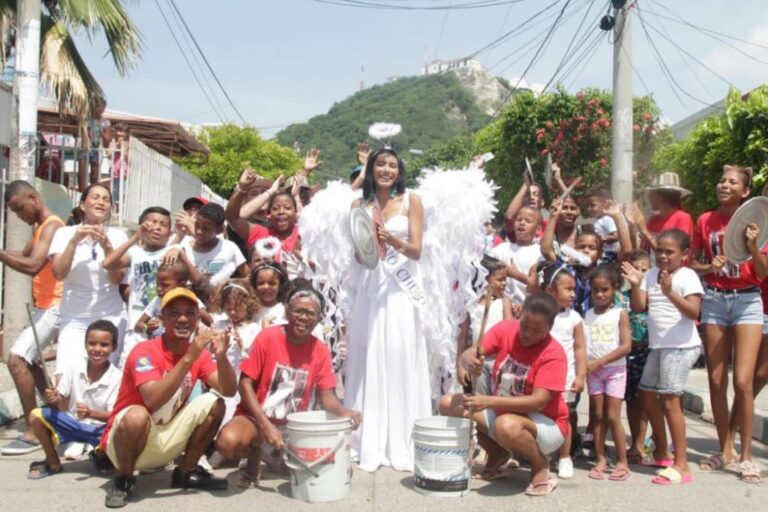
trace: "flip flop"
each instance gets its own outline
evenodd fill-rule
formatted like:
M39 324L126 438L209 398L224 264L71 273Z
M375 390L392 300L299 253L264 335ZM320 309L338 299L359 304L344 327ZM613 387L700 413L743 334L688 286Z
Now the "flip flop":
M599 480L604 480L605 478L605 468L600 468L594 467L589 471L588 476L590 479Z
M549 494L556 488L557 484L557 478L552 478L550 479L536 483L531 482L525 489L525 495L533 497L540 497L545 496Z
M607 478L611 481L626 481L629 477L631 475L631 471L627 468L621 467L617 467L619 468L614 469L609 478Z
M652 454L647 455L641 460L640 465L652 467L665 468L672 467L674 464L674 458L664 459L655 459Z
M23 435L19 435L1 450L2 455L24 455L41 449L40 443L35 440L25 438Z
M693 482L693 474L682 475L675 467L668 467L657 473L657 475L651 479L651 483L659 485L670 485L685 484Z
M479 473L475 474L472 478L478 480L491 481L499 479L508 477L514 474L516 469L511 467L503 466L500 468L489 470L484 470Z
M36 480L48 477L63 472L63 465L58 468L52 468L44 461L37 461L30 464L28 473L27 478L32 480Z
M258 488L260 483L260 474L252 475L248 474L248 473L244 471L241 475L237 484L239 488L245 489L254 488Z

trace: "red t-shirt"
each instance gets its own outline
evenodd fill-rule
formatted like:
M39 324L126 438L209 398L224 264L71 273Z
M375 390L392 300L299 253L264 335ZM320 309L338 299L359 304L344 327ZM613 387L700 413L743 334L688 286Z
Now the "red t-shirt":
M650 217L647 222L647 226L648 230L651 234L656 235L663 231L670 229L679 229L692 237L693 233L693 223L690 214L680 209L679 209L664 217L657 214ZM643 245L646 250L650 249L650 245L646 240Z
M169 351L164 344L161 337L157 337L138 344L132 351L126 361L123 371L123 376L114 407L101 440L102 449L106 450L106 445L111 427L117 414L124 409L130 406L137 405L146 406L138 388L143 384L153 381L160 381L181 359L184 355L177 355ZM198 379L205 381L218 370L210 351L204 350L190 368L177 391L167 403L152 414L156 423L167 423L186 402L195 384Z
M241 374L246 375L254 381L258 401L265 414L276 424L284 424L288 414L307 410L315 389L324 390L336 389L336 379L332 369L330 351L321 341L314 337L301 346L287 342L284 326L273 326L262 331L256 336L247 359L241 363ZM236 415L248 415L247 411L242 401L238 406Z
M483 351L486 356L495 355L496 357L492 374L492 391L495 396L513 397L532 394L534 388L542 388L552 391L551 399L540 413L555 421L564 436L568 434L568 409L562 397L566 382L567 368L567 358L562 346L549 335L541 342L531 347L525 347L519 340L520 321L516 320L506 320L496 324L483 338ZM500 414L512 411L496 410Z
M246 245L249 250L258 240L271 236L280 239L283 252L292 253L298 241L299 237L298 227L294 225L292 231L287 235L280 235L271 227L268 228L258 224L253 226L249 234Z
M702 213L698 219L695 227L691 245L694 250L700 249L710 263L715 256L724 254L723 244L725 231L730 218L722 215L718 210ZM704 275L707 285L720 289L727 290L741 289L756 286L760 284L759 280L755 274L753 260L738 265L728 262L718 274L711 273Z

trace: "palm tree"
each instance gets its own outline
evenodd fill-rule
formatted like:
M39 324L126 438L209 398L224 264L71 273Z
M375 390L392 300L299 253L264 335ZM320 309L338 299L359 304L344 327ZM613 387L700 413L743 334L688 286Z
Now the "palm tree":
M84 32L90 38L103 31L116 68L120 76L125 76L135 65L140 57L142 46L140 33L129 17L120 0L42 0L41 18L40 73L41 84L49 90L58 101L60 113L74 115L80 122L82 133L91 113L91 107L100 100L104 100L104 93L84 62L76 47L72 33ZM0 27L3 37L15 29L17 0L0 0ZM0 41L0 63L4 70L6 61L10 55L14 39L2 37Z

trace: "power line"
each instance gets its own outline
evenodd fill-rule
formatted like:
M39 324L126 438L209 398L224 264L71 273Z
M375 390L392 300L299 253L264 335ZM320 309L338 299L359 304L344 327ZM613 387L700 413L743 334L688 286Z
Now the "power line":
M519 30L525 27L536 18L562 1L563 0L555 0L555 1L543 8L503 35L499 37L470 54L473 57L488 49L490 49L496 46L501 42L509 37ZM524 32L532 27L531 26L521 32Z
M673 92L680 102L685 106L685 104L675 88L679 89L683 94L696 101L704 105L709 105L711 104L695 96L690 93L678 83L662 56L648 30L639 4L637 4L638 8L638 18L647 40L654 52L657 62L662 70L662 72L670 85Z
M550 80L546 83L543 90L546 91L554 81L558 74L565 65L583 45L590 34L589 30L585 32L577 44L575 49L571 52L575 42L584 25L584 24L594 5L595 0L591 0L591 1L570 41L566 50Z
M209 62L180 12L174 0L168 0L184 25L187 32L192 39L193 42L203 60L228 102L231 107L240 119L243 124L247 124L245 119L236 107Z
M216 107L201 82L195 70L189 60L184 50L172 29L168 19L159 4L159 0L155 0L155 2L167 27L183 58L190 70L194 78L207 100L209 104L213 109L219 120L223 123L225 122L221 114Z
M577 69L580 64L583 64L566 88L566 90L570 90L575 84L578 79L593 59L599 48L602 40L607 39L608 35L603 35L601 31L597 31L596 35L584 51L571 66L565 72L561 77L561 82L567 78Z
M556 30L558 25L571 2L571 0L566 0L565 4L550 28L544 40L535 53L533 57L513 88L511 89L513 90L517 89L519 85L525 77L530 69L534 65L545 46L547 42L552 36ZM501 110L514 94L510 94L496 109L492 117L496 117Z
M435 48L434 59L438 59L439 50L442 40L448 17L450 13L450 9L446 9L443 19L441 27ZM449 7L451 4L453 0L449 0Z
M312 0L317 3L357 8L392 10L404 10L408 11L421 10L425 11L432 10L459 10L478 9L518 3L526 0L483 0L454 5L443 5L439 6L431 5L397 5L377 2L357 0Z
M226 114L227 110L220 100L220 95L210 79L202 62L197 51L196 51L189 35L185 29L178 15L174 12L169 0L165 0L170 12L171 17L175 23L178 31L181 35L180 39L186 44L187 51L191 55L190 59L200 75L212 98L215 102L219 111L224 115L226 122L230 122L230 117Z

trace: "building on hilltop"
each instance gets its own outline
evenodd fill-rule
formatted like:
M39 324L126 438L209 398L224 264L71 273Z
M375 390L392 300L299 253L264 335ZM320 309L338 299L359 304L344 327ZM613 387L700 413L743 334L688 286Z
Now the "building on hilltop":
M429 75L442 73L448 71L455 71L465 69L483 70L482 64L476 59L470 56L449 60L435 60L430 63L423 66L422 71L422 75Z

